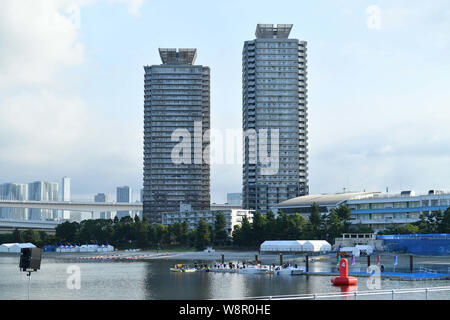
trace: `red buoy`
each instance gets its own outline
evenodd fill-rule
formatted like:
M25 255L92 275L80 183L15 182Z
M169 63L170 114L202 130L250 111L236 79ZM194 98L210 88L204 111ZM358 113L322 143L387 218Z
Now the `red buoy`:
M341 259L339 264L340 266L340 276L330 280L335 285L353 285L357 284L357 279L354 277L348 276L348 263L347 259L343 258L344 259Z

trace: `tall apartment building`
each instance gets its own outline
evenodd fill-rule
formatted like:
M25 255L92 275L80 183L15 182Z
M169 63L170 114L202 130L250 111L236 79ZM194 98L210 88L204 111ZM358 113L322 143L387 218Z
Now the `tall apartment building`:
M144 66L145 73L144 134L143 214L147 216L150 222L161 223L161 214L165 212L178 212L181 205L190 205L193 210L208 210L210 203L210 179L209 152L205 149L209 143L210 115L210 67L199 65L194 65L196 57L196 49L158 49L162 60L162 65ZM174 161L174 151L177 158L181 154L176 150L181 146L185 146L182 153L183 161L178 158Z
M242 71L243 85L243 119L244 143L243 180L243 208L265 213L274 205L282 201L302 195L308 194L307 121L307 61L306 57L307 43L288 37L292 28L292 24L284 24L275 26L271 24L258 24L256 28L256 39L244 42ZM259 135L264 133L267 129L267 149L272 156L278 156L278 169L268 175L262 169L267 165L260 160L261 143L264 139ZM253 143L251 137L252 130L258 135L257 153L252 153ZM278 137L278 150L271 139Z
M59 199L58 183L52 182L36 181L28 184L28 200L37 201L58 201ZM42 209L29 209L29 220L37 220L56 219L58 210Z
M28 188L27 184L10 183L0 184L0 200L28 200ZM28 217L28 209L24 208L0 208L0 219L16 219L20 220L21 219L26 220Z
M116 192L116 202L119 203L131 203L132 201L132 188L128 187L129 186L125 186L121 187L117 187ZM117 214L118 219L119 219L126 216L131 216L131 212L129 211L117 211L116 216Z

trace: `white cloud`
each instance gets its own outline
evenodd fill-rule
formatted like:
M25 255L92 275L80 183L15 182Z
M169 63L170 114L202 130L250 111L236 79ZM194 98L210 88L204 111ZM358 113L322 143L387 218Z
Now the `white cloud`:
M83 44L77 39L78 33L70 15L64 15L65 11L76 2L48 0L43 1L31 0L16 1L12 0L0 1L0 49L0 87L23 86L29 84L35 84L48 83L57 69L62 66L70 66L79 65L83 59Z
M138 15L140 11L140 9L145 1L146 0L110 0L110 1L122 3L128 7L128 11L129 13L134 15Z
M96 3L96 0L1 0L0 5L0 170L2 175L0 183L8 181L28 182L34 179L54 179L66 175L73 176L75 190L80 187L87 192L94 192L92 188L100 187L113 189L116 184L133 184L142 161L142 124L114 118L101 113L97 106L85 102L75 88L71 88L67 83L76 83L77 79L67 79L67 68L82 65L84 46L80 39L80 8ZM143 1L126 1L131 13L137 13ZM62 84L61 79L67 80Z

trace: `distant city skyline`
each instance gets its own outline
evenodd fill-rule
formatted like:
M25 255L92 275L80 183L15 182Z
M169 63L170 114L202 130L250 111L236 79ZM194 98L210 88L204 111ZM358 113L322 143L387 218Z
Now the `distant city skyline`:
M296 37L308 41L308 66L309 194L349 191L383 191L388 187L391 194L409 188L423 193L430 189L449 189L450 172L446 169L450 160L450 132L447 128L450 121L448 79L450 73L449 2L440 0L431 2L413 1L302 1L260 1L256 7L252 1L200 2L195 5L183 1L161 2L122 0L68 1L19 1L3 0L0 5L0 151L1 183L27 183L38 180L59 181L64 176L71 177L71 198L76 199L92 199L96 193L106 193L112 200L116 186L129 185L135 192L132 197L137 200L143 183L143 129L142 66L158 60L158 47L198 48L198 60L211 68L211 127L221 130L242 128L242 47L258 23L293 23ZM242 166L238 164L211 164L211 202L224 203L228 192L242 192ZM379 20L368 8L378 6ZM7 15L11 10L22 13L18 15Z

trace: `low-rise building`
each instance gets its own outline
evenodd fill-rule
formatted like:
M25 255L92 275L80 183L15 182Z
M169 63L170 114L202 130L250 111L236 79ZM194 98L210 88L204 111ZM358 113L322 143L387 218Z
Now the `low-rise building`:
M311 212L311 207L314 203L319 206L319 210L321 214L328 214L332 208L336 208L341 205L345 205L351 210L352 224L359 224L370 227L375 232L387 230L389 227L403 225L419 221L421 214L430 214L439 210L444 211L450 206L450 192L431 190L426 194L416 195L414 191L403 191L399 194L382 194L379 192L360 192L331 194L311 195L294 198L282 202L272 208L275 216L281 211L288 214L293 213L299 213L307 218Z
M221 210L196 210L162 213L162 224L166 225L170 225L176 223L181 223L186 222L188 225L188 229L191 230L196 228L201 218L202 218L206 221L204 222L214 225L216 218L217 213L221 213L225 216L226 224L226 230L231 237L231 235L235 225L240 225L244 216L248 218L249 222L253 222L253 210L233 209L223 209Z
M370 246L377 250L383 250L383 240L377 239L375 233L359 233L361 234L353 233L344 233L341 238L335 238L335 242L334 249L345 247L354 247L358 245Z

